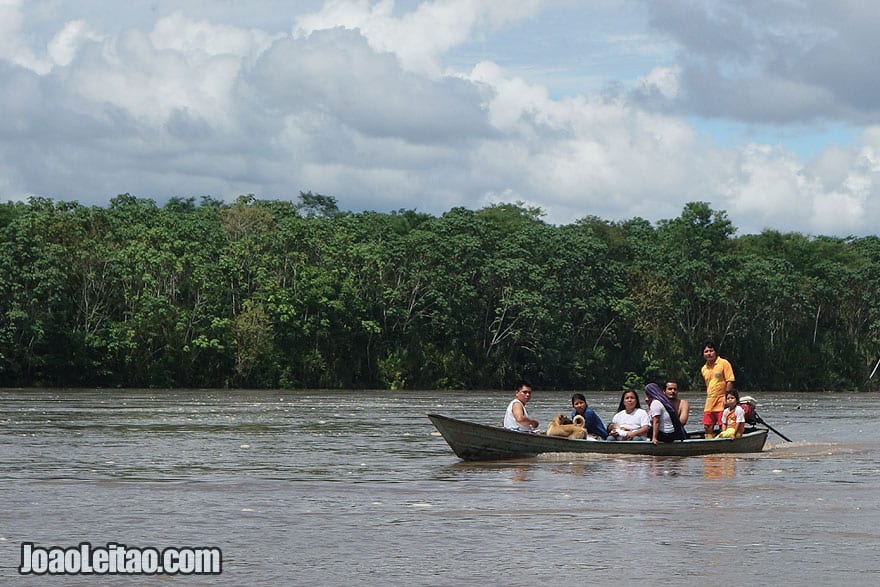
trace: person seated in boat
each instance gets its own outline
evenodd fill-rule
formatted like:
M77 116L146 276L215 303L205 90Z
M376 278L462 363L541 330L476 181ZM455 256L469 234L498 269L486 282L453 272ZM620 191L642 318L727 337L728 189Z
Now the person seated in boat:
M649 383L645 388L646 402L649 407L648 413L651 423L650 438L654 445L660 442L672 442L678 440L683 440L687 439L687 434L681 422L677 411L665 394L656 383Z
M686 425L689 417L689 401L678 396L679 390L679 386L677 380L668 380L665 384L665 394L670 403L676 410L682 426Z
M524 405L530 401L532 392L532 388L530 384L524 380L518 382L515 386L515 396L508 406L504 418L503 427L507 429L528 432L535 432L539 425L538 420L530 418Z
M726 392L725 399L725 408L722 414L722 429L719 438L739 438L743 435L746 419L744 409L739 405L740 401L739 394L736 389L731 389Z
M634 390L623 391L619 405L619 411L613 416L612 421L608 429L609 435L607 440L619 440L623 441L636 440L646 441L650 425L649 417L646 411L641 408L638 395Z
M580 393L576 393L571 396L572 410L570 416L572 420L579 414L584 420L584 426L586 429L589 437L596 439L607 439L608 433L600 417L588 405L585 396Z

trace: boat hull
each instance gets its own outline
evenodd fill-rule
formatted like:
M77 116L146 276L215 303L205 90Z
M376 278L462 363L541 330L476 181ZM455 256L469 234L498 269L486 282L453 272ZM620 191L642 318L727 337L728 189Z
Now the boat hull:
M427 416L458 457L470 461L485 461L524 458L546 453L575 453L620 454L659 456L692 456L733 453L753 453L762 451L769 430L759 428L748 432L738 439L716 438L712 439L696 438L680 441L655 444L643 441L621 441L579 440L513 431L502 428L465 421L429 412Z

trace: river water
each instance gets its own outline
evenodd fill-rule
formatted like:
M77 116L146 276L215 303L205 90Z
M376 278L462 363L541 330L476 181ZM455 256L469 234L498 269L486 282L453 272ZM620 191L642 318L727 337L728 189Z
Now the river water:
M794 443L771 433L763 454L677 458L551 455L504 463L461 463L423 415L429 410L486 423L499 422L511 392L472 392L132 390L0 390L0 584L117 585L305 585L576 584L613 581L694 584L762 583L877 585L880 579L880 397L876 394L800 394L756 393L759 415ZM224 554L220 576L20 576L21 544L28 542L42 547L121 544L131 547L218 547ZM536 391L528 411L543 423L568 406L569 393ZM619 393L587 393L590 404L607 421L616 409ZM692 429L698 428L701 393L690 391Z

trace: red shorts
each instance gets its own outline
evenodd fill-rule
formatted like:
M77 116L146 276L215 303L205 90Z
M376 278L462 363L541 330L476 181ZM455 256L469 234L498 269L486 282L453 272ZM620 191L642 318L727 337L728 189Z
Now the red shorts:
M722 417L723 411L719 411L715 412L703 412L702 424L705 426L716 425L720 426L722 423Z

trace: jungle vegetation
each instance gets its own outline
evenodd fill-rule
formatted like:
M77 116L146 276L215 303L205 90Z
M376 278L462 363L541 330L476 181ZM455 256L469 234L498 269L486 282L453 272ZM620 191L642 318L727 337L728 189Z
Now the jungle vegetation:
M296 201L266 201L247 194L228 204L211 198L173 198L163 205L123 193L104 208L37 197L0 206L0 386L502 389L523 376L542 388L603 390L668 377L679 379L684 388L700 389L701 341L710 336L733 364L740 388L774 390L877 390L880 353L880 239L813 236L772 231L740 236L725 214L700 201L687 204L679 217L652 223L640 218L615 223L591 215L569 225L546 224L539 209L505 203L477 210L453 208L438 217L408 209L389 213L339 211L335 198L307 192Z

